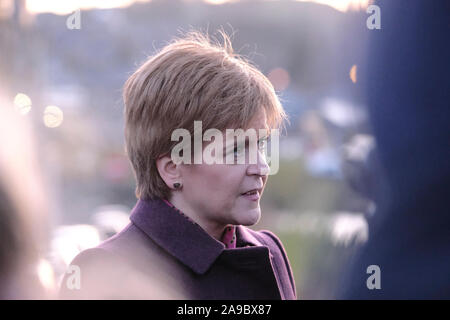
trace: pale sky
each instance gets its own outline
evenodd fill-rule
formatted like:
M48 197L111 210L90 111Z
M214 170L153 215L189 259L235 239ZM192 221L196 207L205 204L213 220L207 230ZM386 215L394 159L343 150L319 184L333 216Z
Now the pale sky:
M135 2L147 2L151 0L63 0L65 1L57 0L26 0L26 5L29 12L33 13L50 12L62 15L68 14L78 9L107 8L125 7L130 5ZM365 9L367 6L370 0L296 0L299 1L306 1L319 3L329 5L337 10L345 12L350 9L355 10ZM208 3L217 4L222 4L228 2L235 2L239 0L202 0Z

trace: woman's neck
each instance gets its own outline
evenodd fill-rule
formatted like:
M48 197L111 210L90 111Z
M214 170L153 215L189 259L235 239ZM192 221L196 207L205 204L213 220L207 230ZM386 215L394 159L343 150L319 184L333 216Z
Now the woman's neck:
M194 221L206 232L212 237L220 242L226 227L226 225L220 224L215 221L208 219L197 210L193 208L181 197L176 195L172 195L168 200L169 202L184 214Z

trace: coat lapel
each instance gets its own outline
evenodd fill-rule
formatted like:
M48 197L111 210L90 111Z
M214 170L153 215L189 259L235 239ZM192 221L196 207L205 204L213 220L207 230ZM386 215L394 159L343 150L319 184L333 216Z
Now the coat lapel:
M130 219L133 223L169 253L198 274L203 274L208 270L225 248L224 244L218 241L205 232L199 225L193 223L174 209L166 204L163 200L159 199L153 200L139 200L132 211Z

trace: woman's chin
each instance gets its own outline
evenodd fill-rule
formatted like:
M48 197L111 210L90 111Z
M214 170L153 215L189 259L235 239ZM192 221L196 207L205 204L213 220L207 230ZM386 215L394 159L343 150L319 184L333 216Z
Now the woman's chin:
M238 217L237 216L239 222L238 224L245 226L250 226L254 225L260 220L261 214L260 207L258 206L259 207L248 210L241 211Z

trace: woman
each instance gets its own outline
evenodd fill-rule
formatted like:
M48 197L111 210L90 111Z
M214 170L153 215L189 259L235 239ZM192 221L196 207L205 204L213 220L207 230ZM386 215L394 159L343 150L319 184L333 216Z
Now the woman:
M261 214L259 201L267 181L269 168L261 148L256 151L256 161L250 161L250 155L241 161L208 163L197 161L199 152L204 155L207 148L222 139L226 150L222 155L218 147L211 153L216 161L231 155L232 160L238 160L244 148L249 154L255 150L250 142L235 147L234 139L229 143L228 129L240 129L256 133L260 143L267 137L259 133L280 127L286 115L268 79L254 67L233 53L228 37L223 33L224 45L213 43L206 37L198 33L191 33L182 39L175 40L145 62L126 82L124 90L126 147L137 181L136 195L139 199L130 217L131 222L125 229L96 248L86 250L76 257L72 264L78 266L81 274L79 289L69 282L74 274L67 275L62 284L62 298L173 298L202 299L296 299L295 284L287 257L280 240L270 231L256 232L246 227L257 223ZM193 140L184 141L179 156L188 161L177 161L174 151L179 143L174 133L180 129L191 137L215 129L214 141L203 139L200 146ZM201 133L195 123L201 122Z

